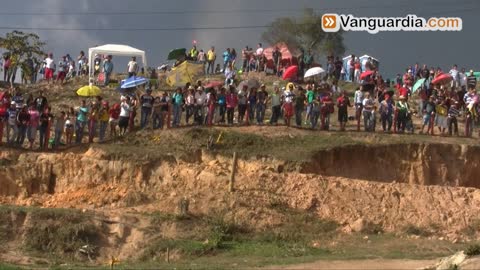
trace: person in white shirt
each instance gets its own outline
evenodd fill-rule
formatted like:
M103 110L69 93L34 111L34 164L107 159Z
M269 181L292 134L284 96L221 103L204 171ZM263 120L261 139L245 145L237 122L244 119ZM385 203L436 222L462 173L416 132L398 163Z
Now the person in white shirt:
M56 81L59 82L59 80L62 85L66 77L66 73L68 68L68 64L66 58L66 56L64 56L63 55L62 60L61 59L58 63L58 68L57 77Z
M451 86L452 88L456 88L459 84L459 73L457 69L457 65L454 65L450 71L449 73L453 78L452 83L451 81Z
M130 110L129 98L124 96L121 97L120 112L120 117L119 122L120 134L123 135L126 133L129 124L130 112L131 108Z
M358 87L354 95L354 103L356 110L355 118L357 121L357 131L359 131L360 127L360 120L362 112L364 95L360 87Z
M462 68L460 73L459 74L459 81L460 79L459 84L460 86L462 91L466 91L467 85L467 77L465 68Z
M201 125L203 122L204 124L205 106L207 97L203 89L203 87L199 86L194 96L194 121L195 123Z
M136 76L138 71L138 65L136 61L136 57L132 57L131 62L130 60L127 66L128 77Z
M258 47L256 51L256 68L258 72L260 68L260 59L262 59L263 58L264 50L262 46L262 43L260 43L259 42Z
M45 65L44 76L49 84L51 79L53 82L53 78L55 65L53 58L53 54L51 53L49 53L47 57L44 61Z
M370 95L367 91L364 96L363 103L362 101L363 109L364 125L365 131L370 132L374 132L375 128L375 121L376 123L374 107L375 106L374 101L370 96Z

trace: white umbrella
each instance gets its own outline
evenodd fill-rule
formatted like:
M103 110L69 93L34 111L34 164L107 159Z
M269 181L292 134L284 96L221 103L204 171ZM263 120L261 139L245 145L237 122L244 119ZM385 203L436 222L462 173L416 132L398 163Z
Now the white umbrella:
M304 78L306 78L314 76L321 74L325 72L325 70L320 67L315 67L311 68L305 72Z

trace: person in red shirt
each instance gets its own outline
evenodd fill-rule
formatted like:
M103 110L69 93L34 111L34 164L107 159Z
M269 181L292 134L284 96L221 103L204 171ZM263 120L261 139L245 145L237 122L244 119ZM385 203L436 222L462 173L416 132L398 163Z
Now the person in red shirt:
M399 91L398 96L404 96L406 101L408 101L408 98L410 91L407 87L400 87L400 90L399 88L398 93Z
M334 112L334 107L333 100L332 100L330 92L327 92L321 99L321 105L322 103L321 112L321 126L322 130L329 130L330 118L330 114Z
M232 86L230 86L229 92L227 96L226 97L227 118L227 121L229 125L233 125L234 111L237 106L238 102L238 97L235 93L235 88Z
M338 115L338 120L340 124L340 131L345 131L346 124L348 120L348 107L353 107L353 105L351 104L349 99L344 90L341 94L337 99Z
M118 125L120 113L120 104L116 103L110 108L109 113L110 132L110 136L114 139L117 135L116 130L116 126Z

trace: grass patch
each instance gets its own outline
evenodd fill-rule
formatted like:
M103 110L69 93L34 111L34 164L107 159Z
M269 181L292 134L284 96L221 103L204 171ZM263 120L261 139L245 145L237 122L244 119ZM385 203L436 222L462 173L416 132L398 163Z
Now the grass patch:
M480 255L480 245L478 244L472 244L474 245L470 245L466 248L465 253L465 254L469 256L473 256Z
M31 223L25 229L25 237L24 246L28 251L39 252L45 252L57 254L74 254L78 249L84 245L95 245L101 236L99 230L87 216L76 210L62 209L40 209L42 210L30 212Z
M414 235L426 237L430 236L432 233L428 230L425 228L419 227L415 225L411 224L408 224L401 230L405 233L410 235Z

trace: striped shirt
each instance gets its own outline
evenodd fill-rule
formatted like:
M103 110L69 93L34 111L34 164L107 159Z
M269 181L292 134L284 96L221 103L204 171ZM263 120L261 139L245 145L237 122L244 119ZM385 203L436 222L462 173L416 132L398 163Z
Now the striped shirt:
M451 117L458 117L460 115L460 111L455 107L453 106L452 105L448 111L448 116Z
M467 77L467 83L468 87L475 87L477 82L477 80L475 76L473 75L471 75Z

